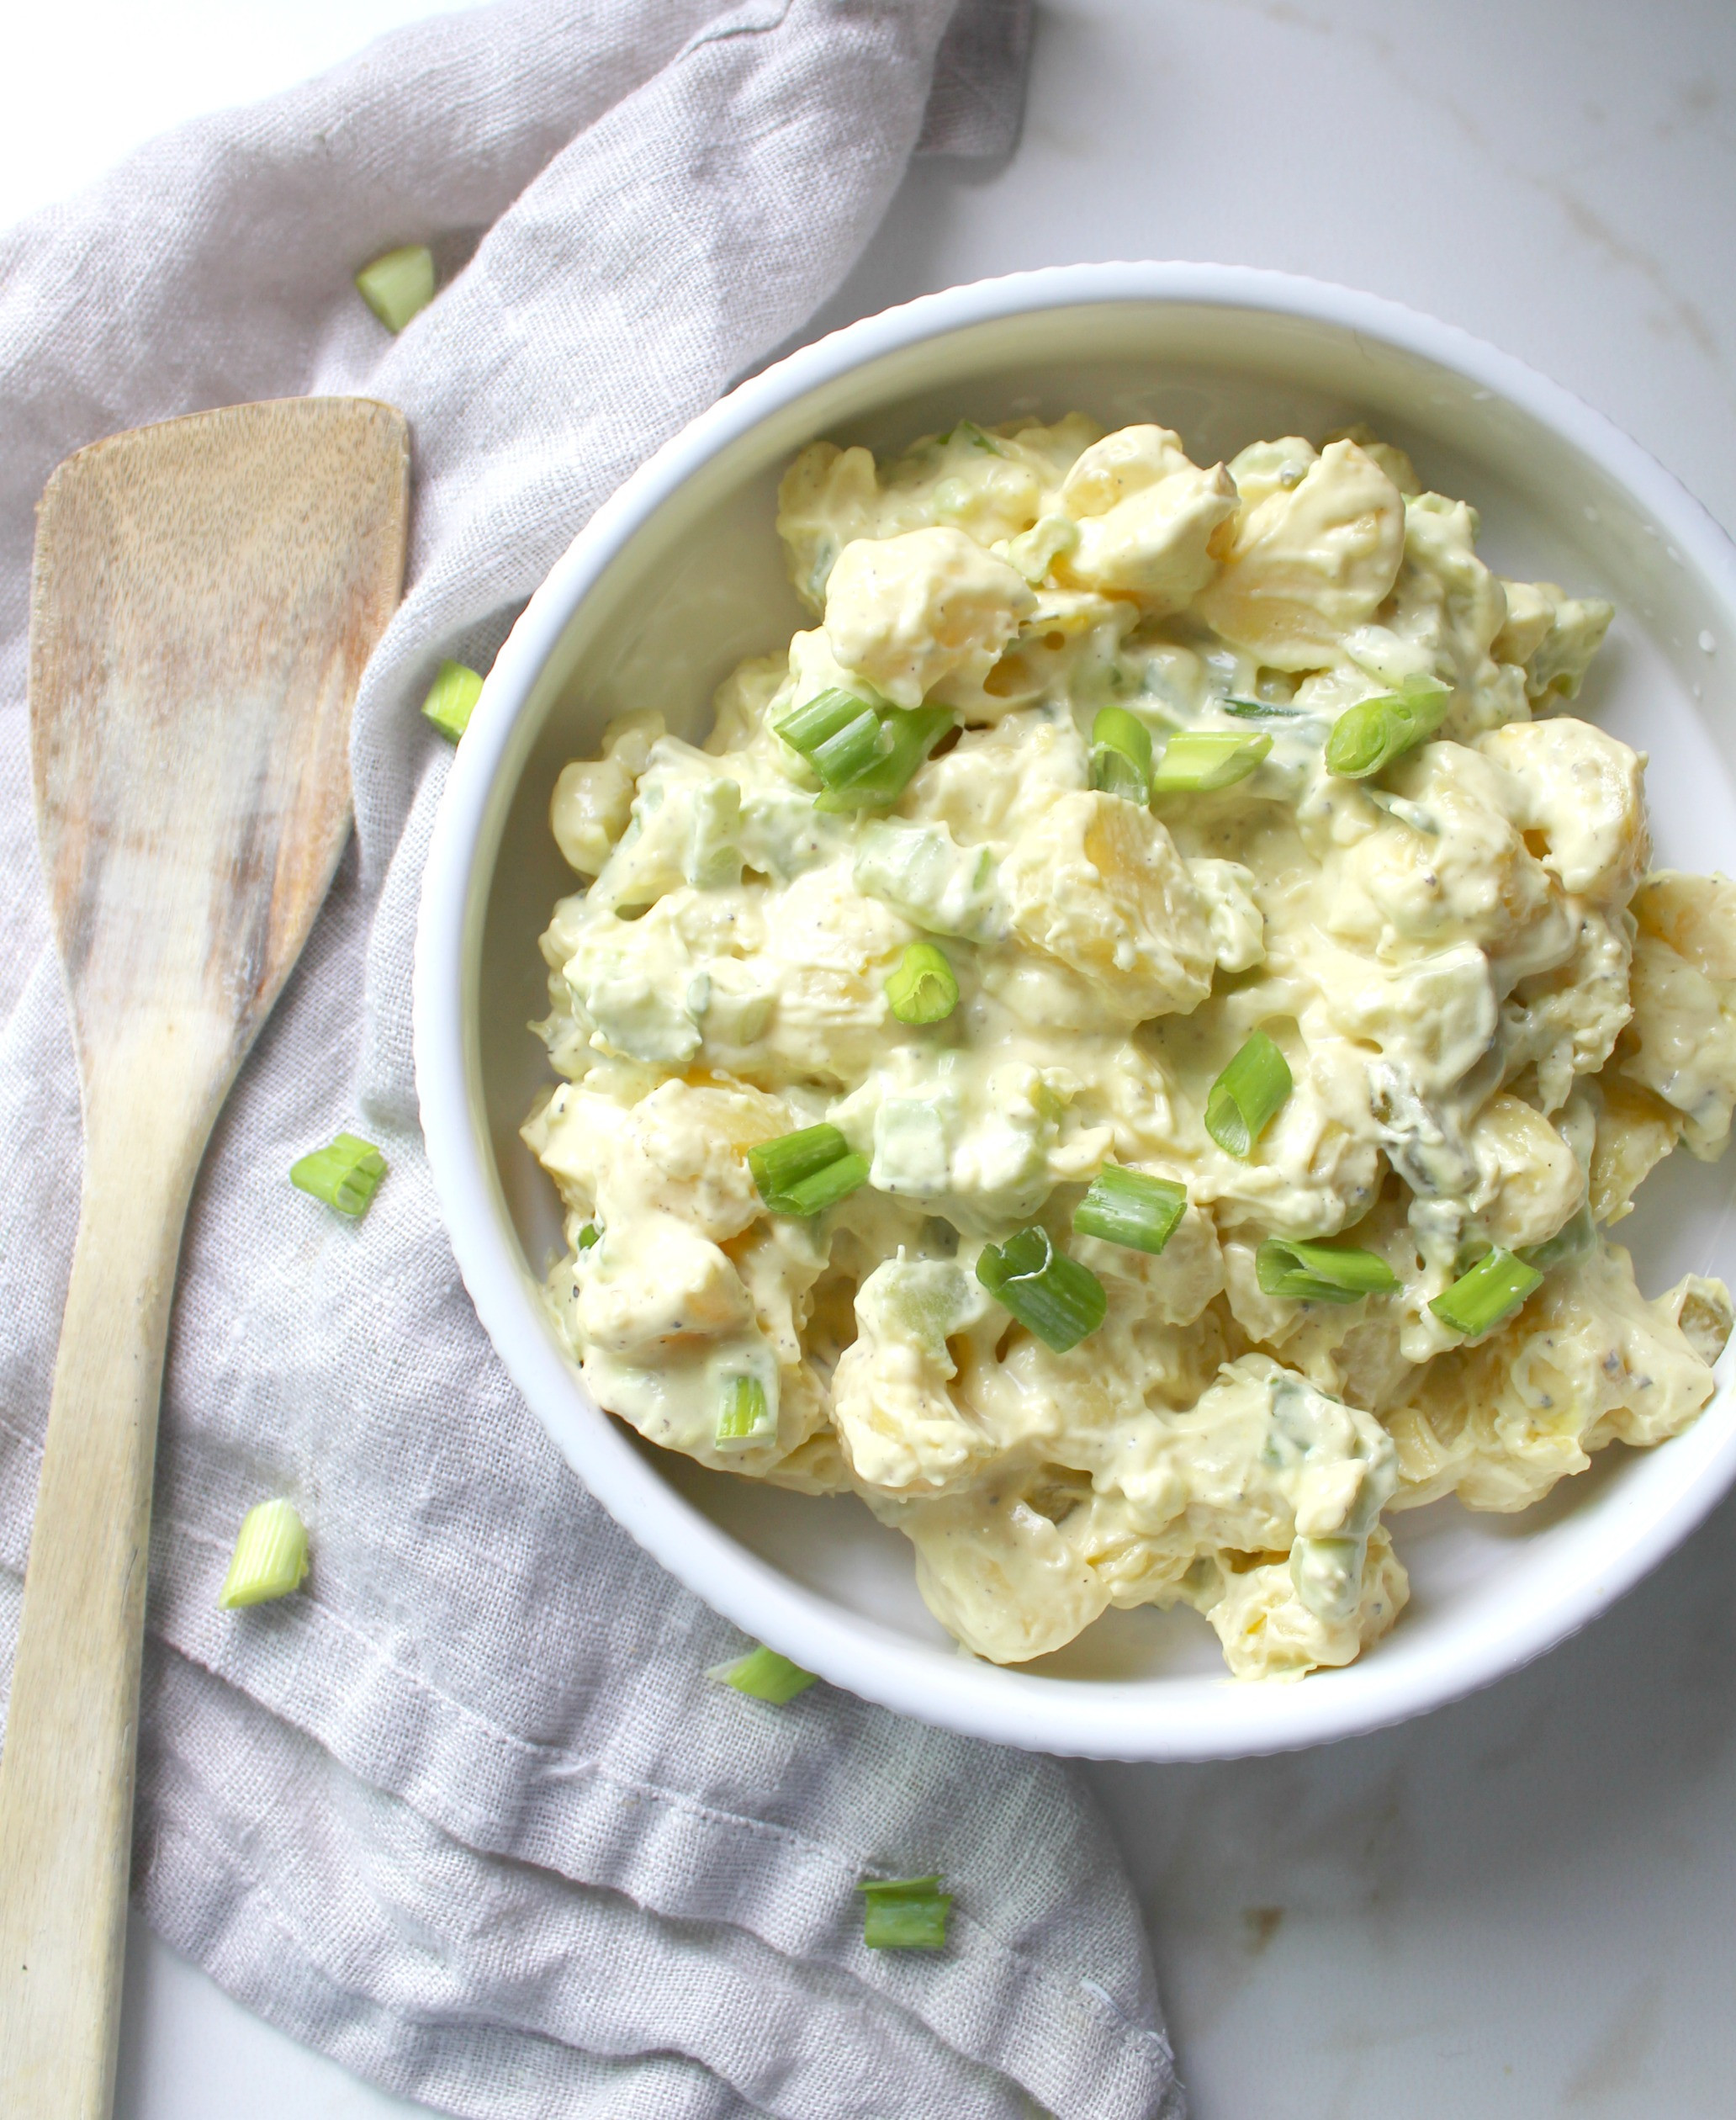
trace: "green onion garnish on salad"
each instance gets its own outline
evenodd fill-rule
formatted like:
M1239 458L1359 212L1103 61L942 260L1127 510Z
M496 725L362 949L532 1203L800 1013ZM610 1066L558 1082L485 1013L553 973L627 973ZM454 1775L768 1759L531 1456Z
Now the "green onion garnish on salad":
M864 1943L870 1948L918 1948L937 1950L945 1946L948 1915L954 1896L939 1891L940 1877L937 1874L918 1879L861 1881L857 1889L865 1898Z
M1143 723L1125 708L1109 706L1098 710L1092 728L1091 781L1092 787L1143 804L1149 802L1151 787L1153 752L1151 734Z
M707 1677L754 1699L775 1705L783 1705L817 1683L814 1674L809 1673L781 1654L763 1646L758 1646L743 1656L707 1668Z
M750 1147L749 1164L763 1200L772 1211L804 1217L816 1215L849 1195L866 1181L871 1165L866 1157L852 1152L839 1129L823 1123Z
M723 1379L713 1441L719 1450L744 1449L775 1438L778 1428L763 1385L758 1378L749 1375L734 1375Z
M1180 731L1170 738L1151 776L1152 794L1214 792L1234 785L1250 775L1271 750L1272 738L1266 734L1245 736L1228 732Z
M1325 759L1328 771L1340 777L1368 778L1432 734L1443 719L1452 696L1451 688L1435 677L1409 678L1395 692L1365 700L1347 709L1334 723L1326 746Z
M885 984L891 1012L901 1022L915 1026L939 1022L950 1015L958 1003L960 988L948 959L939 947L929 942L917 942L908 946L897 966Z
M812 762L815 755L863 715L876 715L876 702L836 687L819 693L775 724L775 734Z
M1101 1283L1088 1268L1056 1249L1048 1232L1039 1224L1017 1232L1002 1246L986 1245L975 1267L978 1281L1019 1322L1056 1353L1066 1352L1098 1328L1107 1314L1107 1298Z
M464 734L483 687L483 677L474 670L450 660L442 662L435 681L422 704L422 714L444 735L456 744Z
M902 710L835 687L816 696L774 725L777 734L809 761L824 784L817 807L828 813L890 807L954 720L951 710L941 708Z
M347 1132L339 1132L331 1143L297 1160L288 1174L292 1185L326 1203L347 1218L360 1220L366 1213L389 1167L378 1147Z
M1386 1261L1370 1250L1336 1244L1268 1238L1256 1250L1256 1274L1262 1292L1295 1301L1350 1304L1370 1295L1395 1293L1402 1284Z
M1184 1185L1111 1164L1098 1172L1072 1216L1073 1231L1155 1255L1162 1253L1186 1211L1188 1196Z
M576 1240L576 1249L581 1253L587 1251L600 1242L601 1233L595 1223L587 1223L579 1232Z
M777 1211L800 1217L811 1217L823 1213L857 1190L866 1182L872 1165L866 1154L849 1153L796 1183L786 1192L784 1204Z
M828 790L844 787L879 761L882 755L882 725L878 713L865 707L835 734L815 746L809 757Z
M880 709L881 751L880 756L845 783L827 788L818 799L817 808L823 812L837 813L891 807L945 734L955 725L951 709L945 708L921 708L911 710L887 708Z
M1516 1310L1543 1281L1543 1273L1512 1253L1495 1247L1428 1305L1443 1324L1470 1338L1481 1337Z
M388 330L396 335L432 300L435 291L435 269L431 253L426 246L408 244L379 256L356 273L354 284L368 307Z
M1226 1153L1245 1161L1291 1092L1294 1079L1282 1051L1265 1032L1254 1031L1212 1084L1207 1100L1204 1122L1210 1137Z
M308 1535L299 1515L287 1500L274 1500L257 1505L245 1517L218 1599L220 1608L235 1609L281 1598L297 1590L306 1576L309 1559Z

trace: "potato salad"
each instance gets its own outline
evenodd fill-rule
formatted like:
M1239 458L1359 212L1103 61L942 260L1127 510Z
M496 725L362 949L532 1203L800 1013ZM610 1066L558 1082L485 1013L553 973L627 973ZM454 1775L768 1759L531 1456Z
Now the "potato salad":
M654 1443L728 1471L861 1502L911 1541L923 1598L966 1651L1009 1663L1058 1650L1111 1606L1193 1607L1239 1678L1286 1678L1347 1663L1395 1624L1408 1597L1389 1519L1446 1495L1478 1510L1522 1510L1612 1440L1645 1446L1677 1433L1707 1404L1732 1315L1723 1285L1696 1276L1648 1296L1613 1232L1648 1171L1675 1145L1716 1158L1736 1105L1736 884L1650 867L1641 756L1567 708L1612 617L1609 604L1495 575L1477 556L1475 510L1421 486L1406 455L1364 431L1259 442L1204 468L1161 426L1102 429L1080 415L924 437L894 460L819 442L784 477L776 527L812 628L728 678L701 748L635 712L559 776L552 829L580 879L543 936L553 1010L541 1026L558 1076L524 1129L565 1202L568 1248L547 1284L551 1310L595 1401Z

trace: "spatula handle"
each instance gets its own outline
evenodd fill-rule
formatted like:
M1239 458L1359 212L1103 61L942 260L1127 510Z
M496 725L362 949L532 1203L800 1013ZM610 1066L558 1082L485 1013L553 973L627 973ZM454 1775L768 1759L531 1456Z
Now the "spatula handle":
M137 1718L153 1467L162 1366L182 1226L202 1141L152 1141L147 1125L120 1153L107 1153L99 1132L88 1142L80 1221L54 1381L0 1773L0 2109L12 2120L107 2120L112 2106L129 1877Z

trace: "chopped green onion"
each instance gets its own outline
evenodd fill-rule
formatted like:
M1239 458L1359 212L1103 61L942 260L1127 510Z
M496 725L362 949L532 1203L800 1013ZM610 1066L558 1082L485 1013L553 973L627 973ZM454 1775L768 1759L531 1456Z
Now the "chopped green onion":
M958 1002L960 993L956 978L946 957L937 946L923 941L907 946L898 966L886 983L886 991L893 1016L904 1024L916 1026L933 1024L950 1015Z
M1204 1116L1206 1130L1218 1146L1231 1155L1245 1160L1292 1091L1293 1078L1282 1051L1264 1031L1255 1031L1218 1077L1209 1093Z
M776 725L776 734L808 760L828 790L843 787L882 758L885 748L881 708L876 702L834 687L816 696Z
M910 710L887 708L877 710L881 725L881 755L844 785L830 787L818 798L817 807L826 813L891 807L944 734L955 724L952 711L946 708L924 708Z
M423 702L422 713L442 733L456 744L465 731L484 685L482 676L472 669L449 660L442 662L434 683Z
M369 308L386 328L396 335L432 300L435 291L435 269L431 251L424 245L408 245L382 254L356 273L354 284Z
M1472 1338L1481 1337L1518 1308L1543 1280L1543 1272L1517 1256L1498 1247L1492 1249L1430 1303L1429 1307L1448 1327Z
M711 1680L728 1686L746 1695L776 1705L783 1705L816 1683L815 1676L771 1649L760 1645L743 1656L708 1668L705 1675Z
M940 1877L937 1874L918 1879L861 1881L857 1889L865 1896L864 1942L869 1948L944 1948L946 1940L947 1917L954 1896L939 1891Z
M1125 798L1143 805L1150 800L1153 756L1151 734L1143 723L1125 708L1111 706L1098 710L1092 729L1091 782L1093 788Z
M800 1217L812 1217L825 1211L860 1188L866 1182L871 1167L870 1158L862 1153L849 1153L790 1186L778 1211Z
M749 1147L748 1161L757 1187L767 1206L775 1212L802 1216L818 1214L856 1190L867 1178L870 1164L866 1157L851 1153L841 1131L824 1123Z
M1444 718L1452 689L1432 676L1407 679L1397 691L1365 700L1346 710L1333 723L1324 756L1328 771L1339 776L1360 779L1369 776L1432 735Z
M876 702L837 687L818 693L775 725L775 733L811 761L816 750L835 739L865 713L874 713Z
M1255 1271L1262 1292L1300 1302L1352 1303L1368 1295L1396 1293L1402 1284L1386 1261L1370 1250L1347 1246L1268 1238L1257 1245Z
M1516 1255L1538 1271L1545 1273L1559 1266L1575 1264L1588 1255L1596 1245L1596 1230L1589 1205L1583 1205L1575 1216L1553 1237L1536 1245L1522 1248Z
M822 1169L849 1153L847 1139L837 1126L822 1123L751 1147L747 1153L750 1169L763 1199L770 1205L791 1185Z
M829 812L889 807L955 719L950 710L941 707L902 710L835 688L818 695L775 725L775 733L807 758L825 784L818 807Z
M220 1608L232 1610L280 1598L298 1590L307 1572L309 1552L306 1529L294 1508L287 1500L274 1500L253 1507L244 1519L218 1600Z
M714 1437L715 1446L722 1451L744 1449L776 1438L777 1424L763 1385L758 1377L742 1373L724 1378Z
M298 1159L288 1174L292 1185L326 1202L347 1217L358 1220L366 1214L388 1167L378 1147L347 1132L340 1132L330 1145Z
M1225 712L1241 718L1300 718L1304 711L1294 706L1227 695L1218 702Z
M580 1253L585 1252L597 1244L601 1239L601 1233L595 1223L588 1223L580 1229L576 1240L576 1250Z
M808 756L827 789L844 787L882 756L882 723L875 710L866 707L834 735L816 745Z
M1270 751L1273 739L1268 735L1244 736L1231 732L1181 731L1169 739L1151 782L1154 794L1213 792L1233 785L1249 776Z
M977 1280L1016 1318L1054 1352L1066 1352L1097 1329L1107 1314L1107 1297L1100 1282L1088 1269L1055 1248L1048 1232L1040 1225L1017 1232L1003 1246L986 1245L977 1263Z
M1100 1170L1072 1215L1073 1231L1155 1255L1162 1252L1186 1211L1188 1198L1185 1185L1112 1164Z

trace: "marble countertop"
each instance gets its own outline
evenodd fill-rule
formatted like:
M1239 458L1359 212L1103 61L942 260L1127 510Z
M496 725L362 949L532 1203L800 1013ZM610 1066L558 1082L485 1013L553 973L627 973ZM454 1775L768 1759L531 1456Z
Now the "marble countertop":
M1736 2107L1736 1506L1728 1503L1665 1566L1579 1639L1482 1696L1395 1731L1308 1754L1212 1767L1090 1768L1146 1902L1196 2120L1724 2120ZM1636 435L1728 526L1736 515L1736 9L1704 0L1041 0L1029 122L1019 155L989 177L918 165L865 258L815 331L961 279L1072 259L1166 256L1273 266L1359 285L1460 323L1555 376ZM16 97L0 145L0 220L71 189L150 130L288 82L427 8L426 0L195 0L146 13L112 0L71 0L9 32ZM124 2120L370 2120L411 2111L283 2040L135 1926L130 1946L119 2110Z

